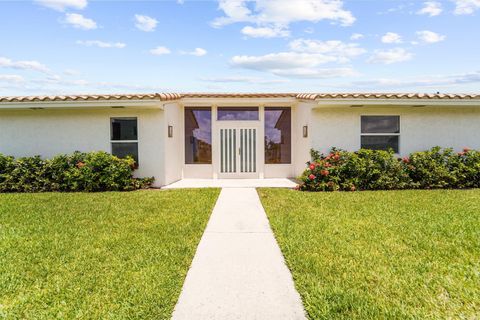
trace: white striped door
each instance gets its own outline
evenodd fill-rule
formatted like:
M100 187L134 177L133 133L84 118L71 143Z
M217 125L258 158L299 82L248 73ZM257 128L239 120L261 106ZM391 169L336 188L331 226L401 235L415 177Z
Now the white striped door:
M242 175L253 174L257 172L257 128L221 128L219 132L220 152L220 173L222 176L241 177Z

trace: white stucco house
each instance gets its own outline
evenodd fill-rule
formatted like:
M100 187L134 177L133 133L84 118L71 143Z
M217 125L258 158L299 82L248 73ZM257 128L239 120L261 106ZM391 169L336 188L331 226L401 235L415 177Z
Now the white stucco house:
M265 178L298 176L305 168L305 162L309 160L309 150L313 148L326 152L333 146L352 151L362 148L393 148L400 156L438 146L460 149L466 147L480 149L480 94L308 94L286 93L217 94L211 93L155 93L155 94L0 97L0 153L17 157L37 155L51 157L57 154L84 151L104 150L119 156L132 155L138 160L137 176L155 176L157 187L185 178Z

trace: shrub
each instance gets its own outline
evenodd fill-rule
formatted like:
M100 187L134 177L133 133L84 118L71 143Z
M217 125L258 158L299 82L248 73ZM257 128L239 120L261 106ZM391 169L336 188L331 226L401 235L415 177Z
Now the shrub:
M408 157L397 159L392 151L379 151L362 149L356 152L349 152L333 148L328 155L324 155L315 150L311 151L312 161L307 163L308 168L300 178L302 182L299 186L300 190L317 191L326 191L385 190L415 188L429 189L434 188L465 188L480 187L480 152L466 148L462 152L454 153L452 149L442 149L438 146L426 151L413 153Z
M324 191L333 191L340 190L344 191L367 190L379 190L402 189L406 187L410 181L408 175L404 172L402 164L393 156L393 151L376 151L363 149L356 152L349 152L333 148L328 155L323 155L312 150L312 161L308 163L309 168L304 173L301 178L303 182L300 186L301 190Z
M135 164L133 158L120 159L105 152L93 152L87 153L75 152L69 155L59 155L47 160L42 160L39 156L14 159L15 158L0 155L0 192L34 192L57 191L65 192L82 191L92 192L101 191L126 191L149 187L153 182L154 178L144 178L140 179L132 177Z

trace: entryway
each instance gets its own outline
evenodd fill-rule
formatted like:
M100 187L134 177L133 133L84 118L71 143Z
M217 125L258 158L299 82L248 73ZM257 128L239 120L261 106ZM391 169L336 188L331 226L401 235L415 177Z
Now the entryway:
M219 149L217 154L219 166L218 178L258 178L258 151L259 147L258 140L258 129L255 127L248 127L233 123L222 126L218 128L218 133Z

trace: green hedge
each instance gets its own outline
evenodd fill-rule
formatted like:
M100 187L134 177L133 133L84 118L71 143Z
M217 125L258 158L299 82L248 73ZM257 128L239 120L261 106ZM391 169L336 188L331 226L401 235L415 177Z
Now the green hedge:
M132 158L120 159L108 153L99 151L87 153L76 152L69 155L58 155L51 159L44 160L40 156L17 158L0 154L0 192L42 192L55 191L66 192L85 191L89 192L106 191L126 191L149 187L153 182L154 178L132 178L135 163Z
M457 188L480 188L480 151L465 148L463 152L455 153L451 148L443 149L435 147L427 151L412 153L409 157L401 158L395 158L393 151L378 151L362 149L356 152L349 152L333 148L329 154L325 155L313 150L311 151L312 161L307 163L308 167L300 178L302 182L299 186L299 190L314 191L338 191L410 189Z

